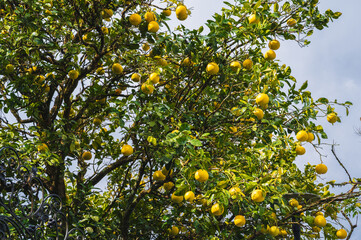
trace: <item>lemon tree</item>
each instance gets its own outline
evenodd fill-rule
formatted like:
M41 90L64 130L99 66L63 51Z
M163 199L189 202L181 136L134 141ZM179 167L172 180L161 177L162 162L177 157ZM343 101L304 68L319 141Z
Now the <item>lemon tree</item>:
M354 229L339 225L340 216L349 219L359 213L360 180L350 177L344 183L324 182L319 174L327 174L327 163L321 155L318 166L307 164L299 169L294 162L298 155L306 154L305 146L316 148L328 137L316 120L322 118L333 124L340 124L342 113L335 112L335 106L344 106L347 115L351 102L342 103L325 98L315 99L307 88L307 82L297 85L290 66L280 63L277 54L284 41L295 41L302 46L310 44L309 38L313 33L326 27L342 14L331 10L321 12L318 7L318 0L290 1L235 0L233 4L225 2L221 11L214 14L200 29L187 29L181 23L192 18L192 6L185 6L183 1L173 0L157 1L61 0L20 0L0 2L0 107L2 112L0 133L1 145L9 145L19 149L26 165L37 165L45 187L63 200L70 224L84 229L88 239L163 239L167 238L188 239L255 239L292 238L294 223L299 227L303 239L314 239L323 236L328 239L344 238ZM332 193L332 186L349 187L345 193L338 194ZM169 20L178 22L179 26L174 30L169 28Z

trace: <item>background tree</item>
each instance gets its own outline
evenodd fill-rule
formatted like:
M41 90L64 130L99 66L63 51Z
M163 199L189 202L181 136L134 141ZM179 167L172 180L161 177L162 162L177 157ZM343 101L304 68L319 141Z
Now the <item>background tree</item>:
M317 0L267 1L237 0L234 5L225 2L225 8L206 23L209 32L202 35L203 27L192 31L180 25L173 33L167 26L167 22L172 14L180 21L187 20L190 11L179 1L164 1L158 4L150 0L125 1L89 0L38 1L24 0L20 1L4 1L0 4L1 12L0 64L1 68L1 108L4 113L1 119L1 144L18 148L28 164L37 166L48 190L59 195L66 204L71 224L86 228L89 238L115 239L120 236L125 239L141 238L150 239L170 237L189 239L195 238L269 239L290 236L293 229L299 229L304 240L320 237L320 230L326 239L343 238L345 233L338 220L342 215L350 224L350 234L355 226L349 218L359 213L360 180L351 178L340 185L350 186L349 191L336 195L327 190L336 182L316 183L318 175L327 172L326 165L307 165L303 171L293 163L297 155L305 154L304 144L312 144L316 150L322 139L327 137L322 127L314 123L318 117L325 117L332 124L339 120L333 108L336 104L344 106L347 111L351 103L332 102L325 98L314 100L307 88L307 81L297 90L290 67L278 64L275 51L280 47L278 39L297 41L302 46L310 43L307 39L315 29L321 30L342 14L330 10L320 13Z

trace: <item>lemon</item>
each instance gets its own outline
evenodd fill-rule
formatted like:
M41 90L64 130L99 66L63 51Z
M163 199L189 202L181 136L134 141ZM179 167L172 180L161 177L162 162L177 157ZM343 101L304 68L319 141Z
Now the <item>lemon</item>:
M251 59L247 59L243 61L243 67L247 69L248 70L252 69L253 65L253 63Z
M331 113L327 115L327 120L328 122L333 124L334 123L337 121L337 114L335 113Z
M280 42L278 40L274 39L275 40L270 41L268 45L271 50L278 50L280 47Z
M266 60L274 60L276 57L276 53L272 50L271 49L267 51L264 56Z
M145 20L149 23L156 20L156 17L154 13L152 12L146 12L144 16Z
M151 84L147 83L143 83L141 87L141 91L144 93L148 94L152 94L154 90L154 86Z
M239 227L241 227L245 225L246 221L245 217L241 215L236 215L234 219L234 224Z
M85 160L89 160L93 157L92 156L91 152L87 151L82 154L82 158Z
M125 156L128 156L134 153L132 152L134 151L132 147L133 146L131 146L127 144L123 145L121 149L121 153Z
M284 237L288 235L287 231L282 229L281 231L280 229L280 235L282 235Z
M265 106L269 103L269 99L268 95L264 93L261 93L257 95L256 99L256 103L261 106Z
M93 123L96 125L100 125L102 122L103 121L99 118L94 118Z
M184 198L185 200L192 203L195 197L195 194L191 191L189 191L185 193Z
M307 142L312 142L315 138L314 134L310 132L306 133L308 134Z
M337 231L336 234L337 238L340 239L345 239L347 237L347 233L345 229L341 229Z
M297 24L297 21L295 19L291 18L287 20L287 25L291 27Z
M297 140L301 142L309 140L308 139L308 133L304 130L300 130L302 131L299 131L296 135Z
M241 69L241 64L237 61L233 61L230 65L230 66L232 70L232 71L237 72L238 69Z
M189 57L185 58L181 63L181 65L186 67L190 67L194 64L193 63Z
M316 165L315 169L316 173L320 174L324 174L327 173L328 169L326 165L324 164L320 164Z
M134 82L139 82L141 77L138 73L133 73L131 77L131 80Z
M217 203L213 205L212 205L211 209L211 213L216 216L219 216L223 214L224 210L224 209L223 205L222 205L218 203Z
M170 16L172 12L168 7L167 9L165 9L162 11L165 16Z
M79 72L76 70L70 70L68 73L69 78L73 80L77 79L79 76Z
M179 234L179 228L175 226L172 226L171 230L170 228L169 230L169 234L173 236L175 236Z
M315 217L314 221L314 225L316 225L318 227L325 227L326 225L326 220L323 216L319 215Z
M179 5L176 9L176 15L178 19L182 21L187 19L188 15L188 13L187 8L183 5Z
M159 24L155 21L151 21L148 25L148 31L154 33L156 33L159 29Z
M278 227L276 226L272 226L271 228L270 226L269 233L269 234L275 237L279 235L280 232Z
M263 110L259 108L255 108L254 112L253 110L254 116L255 114L258 120L262 120L264 116L264 114Z
M258 202L261 202L265 200L265 198L266 194L261 190L255 190L251 193L251 197L252 201L260 203Z
M9 74L13 73L15 68L14 65L10 64L7 64L5 68L5 72L8 74Z
M183 201L183 196L177 196L173 193L171 196L171 200L176 203L179 203Z
M122 74L123 72L123 67L118 63L114 63L112 66L112 70L114 74Z
M147 51L151 48L150 47L148 43L144 43L142 46L143 51Z
M161 170L157 170L159 171L155 171L153 174L153 179L156 181L161 181L165 180L166 176L164 175L163 174Z
M112 17L113 15L113 10L109 9L104 9L101 13L103 18L106 19L108 19Z
M297 155L304 155L306 151L306 150L303 146L297 145L295 150Z
M167 182L163 184L163 188L167 191L169 191L174 187L174 183L172 182Z
M140 15L138 14L133 14L129 16L129 21L132 25L137 26L141 23L141 19L142 20Z
M248 17L249 24L258 24L260 21L259 17L255 14L253 14Z
M299 202L295 199L294 198L290 199L289 204L293 207L298 207L299 206Z
M195 179L200 182L204 182L208 180L209 176L208 172L206 170L200 169L196 171L195 175Z
M206 72L211 75L216 75L219 71L219 67L217 63L213 62L212 62L208 64L206 68Z
M158 74L156 73L152 73L149 77L149 81L153 84L157 84L159 82L160 78Z

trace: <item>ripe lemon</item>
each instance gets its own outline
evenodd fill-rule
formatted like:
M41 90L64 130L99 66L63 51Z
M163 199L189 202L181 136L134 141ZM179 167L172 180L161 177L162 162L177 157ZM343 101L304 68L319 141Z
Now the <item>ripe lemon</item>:
M307 142L312 142L315 138L314 134L310 132L306 133L308 134Z
M301 142L309 140L308 139L308 133L304 130L300 130L302 131L299 131L296 135L297 140Z
M170 16L172 12L168 7L167 9L166 9L162 11L165 16Z
M144 16L145 20L149 23L156 20L156 17L154 13L152 12L146 12Z
M246 221L245 217L241 215L236 215L234 219L234 224L239 227L241 227L245 225Z
M167 182L163 184L163 188L167 191L169 191L174 187L174 183L172 182Z
M318 216L319 215L324 216L324 213L320 212L316 212L316 214L314 215Z
M322 227L326 226L326 220L323 216L319 215L315 217L314 221L314 225L316 225L318 227Z
M219 71L219 67L217 63L213 62L212 62L208 64L206 68L206 72L211 75L216 75Z
M255 110L253 112L256 116L258 120L262 120L264 116L264 114L263 110L259 108L255 108Z
M278 50L280 47L280 42L278 40L274 39L275 40L270 41L268 45L271 50Z
M13 73L15 68L14 65L10 64L7 64L5 68L5 72L8 74Z
M149 81L153 84L157 84L159 82L160 78L158 74L156 73L152 73L149 77Z
M102 122L103 121L99 118L94 118L93 123L95 125L100 125Z
M142 20L140 15L138 14L133 14L129 17L129 21L132 25L137 26L141 23L141 19Z
M163 174L161 170L157 170L159 171L155 171L153 174L153 179L156 181L161 181L165 180L166 176L164 175Z
M280 231L280 235L282 235L284 237L288 235L287 231L283 229L281 230Z
M159 24L155 21L151 21L148 25L148 31L154 33L156 33L159 29Z
M169 230L169 234L173 236L175 236L179 234L179 228L175 226L172 226L171 230L170 228Z
M303 146L297 145L295 150L297 155L304 155L306 151L306 150Z
M127 144L123 145L123 146L121 150L121 152L124 156L128 156L132 154L133 154L133 150L132 146L131 146Z
M337 238L340 239L345 239L347 237L347 233L345 229L341 229L337 231L336 234Z
M184 198L185 200L191 203L192 203L195 197L195 194L191 191L189 191L185 193Z
M315 169L316 173L320 174L324 174L327 173L328 169L326 165L324 164L320 164L316 165Z
M213 205L212 205L211 209L211 213L216 216L219 216L223 214L224 210L224 209L223 205L222 205L218 203L217 203Z
M144 43L142 46L143 51L147 51L151 48L150 47L148 43Z
M276 57L276 53L272 50L271 49L267 51L264 56L266 60L274 60Z
M268 233L269 231L269 234L275 237L279 235L280 232L278 227L276 226L272 226L271 228L270 226Z
M92 157L92 156L91 152L87 151L85 152L83 152L82 157L82 159L86 160L90 160Z
M68 73L69 78L73 80L77 79L79 76L79 72L76 70L70 70Z
M176 15L178 19L182 21L187 19L188 15L188 13L187 8L183 5L179 5L176 9Z
M230 66L232 70L232 71L237 72L238 69L241 69L241 64L237 61L233 61L230 65Z
M287 20L287 25L291 27L297 24L297 21L295 19L291 18Z
M256 103L261 106L266 106L269 102L269 98L267 94L261 93L257 95L256 99Z
M134 82L139 82L141 77L138 73L133 73L131 77L131 80Z
M154 86L151 84L147 83L143 83L141 87L141 91L144 93L148 94L152 94L154 90Z
M107 19L111 18L113 15L113 10L109 9L105 9L100 13L102 14L102 18Z
M181 65L186 67L190 67L194 64L189 57L185 58L181 63Z
M295 199L294 198L290 199L289 204L293 207L298 207L299 206L299 202Z
M171 200L176 203L179 203L183 201L183 196L177 196L173 193L171 196Z
M123 72L123 67L118 63L114 63L112 66L112 70L114 74L122 74Z
M252 201L260 203L258 202L261 202L265 200L265 198L266 194L261 190L255 190L251 193L251 197Z
M243 61L243 67L247 69L248 70L252 69L253 65L253 63L251 59L247 59Z
M209 176L208 172L206 170L200 169L196 171L195 175L195 179L200 182L204 182L208 180Z
M258 24L260 21L259 17L255 14L253 14L248 17L249 24Z
M335 113L331 113L327 115L327 120L328 122L333 124L334 123L337 121L337 114Z

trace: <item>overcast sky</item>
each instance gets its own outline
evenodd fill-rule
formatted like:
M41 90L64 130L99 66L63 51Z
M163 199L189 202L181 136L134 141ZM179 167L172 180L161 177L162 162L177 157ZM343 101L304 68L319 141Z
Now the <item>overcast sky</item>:
M336 150L339 157L349 171L352 177L361 177L361 137L355 133L355 129L361 126L360 118L361 100L361 29L360 25L361 17L359 13L361 6L361 0L349 0L345 1L333 0L320 0L320 10L330 9L344 13L339 19L329 24L329 28L315 32L311 39L311 45L302 49L295 42L281 42L281 47L277 52L277 59L281 62L290 66L292 70L292 75L297 79L299 86L308 79L309 89L315 99L326 96L329 100L350 101L354 104L351 108L350 115L346 117L345 110L341 108L336 109L343 123L330 124L324 118L318 121L324 128L329 138L326 142L339 144ZM221 0L185 0L184 2L187 7L192 9L192 16L181 24L189 28L197 28L202 25L211 17L214 12L219 12L224 5ZM323 152L327 157L323 159L329 170L322 182L334 179L338 181L347 181L347 177L330 152L330 147L325 146ZM312 164L318 164L320 160L319 156L311 148L307 148L307 153L303 156L298 158L296 162L301 169L308 161ZM361 231L360 226L353 235L351 239L361 239ZM173 12L172 19L176 18ZM175 21L174 25L180 23Z

